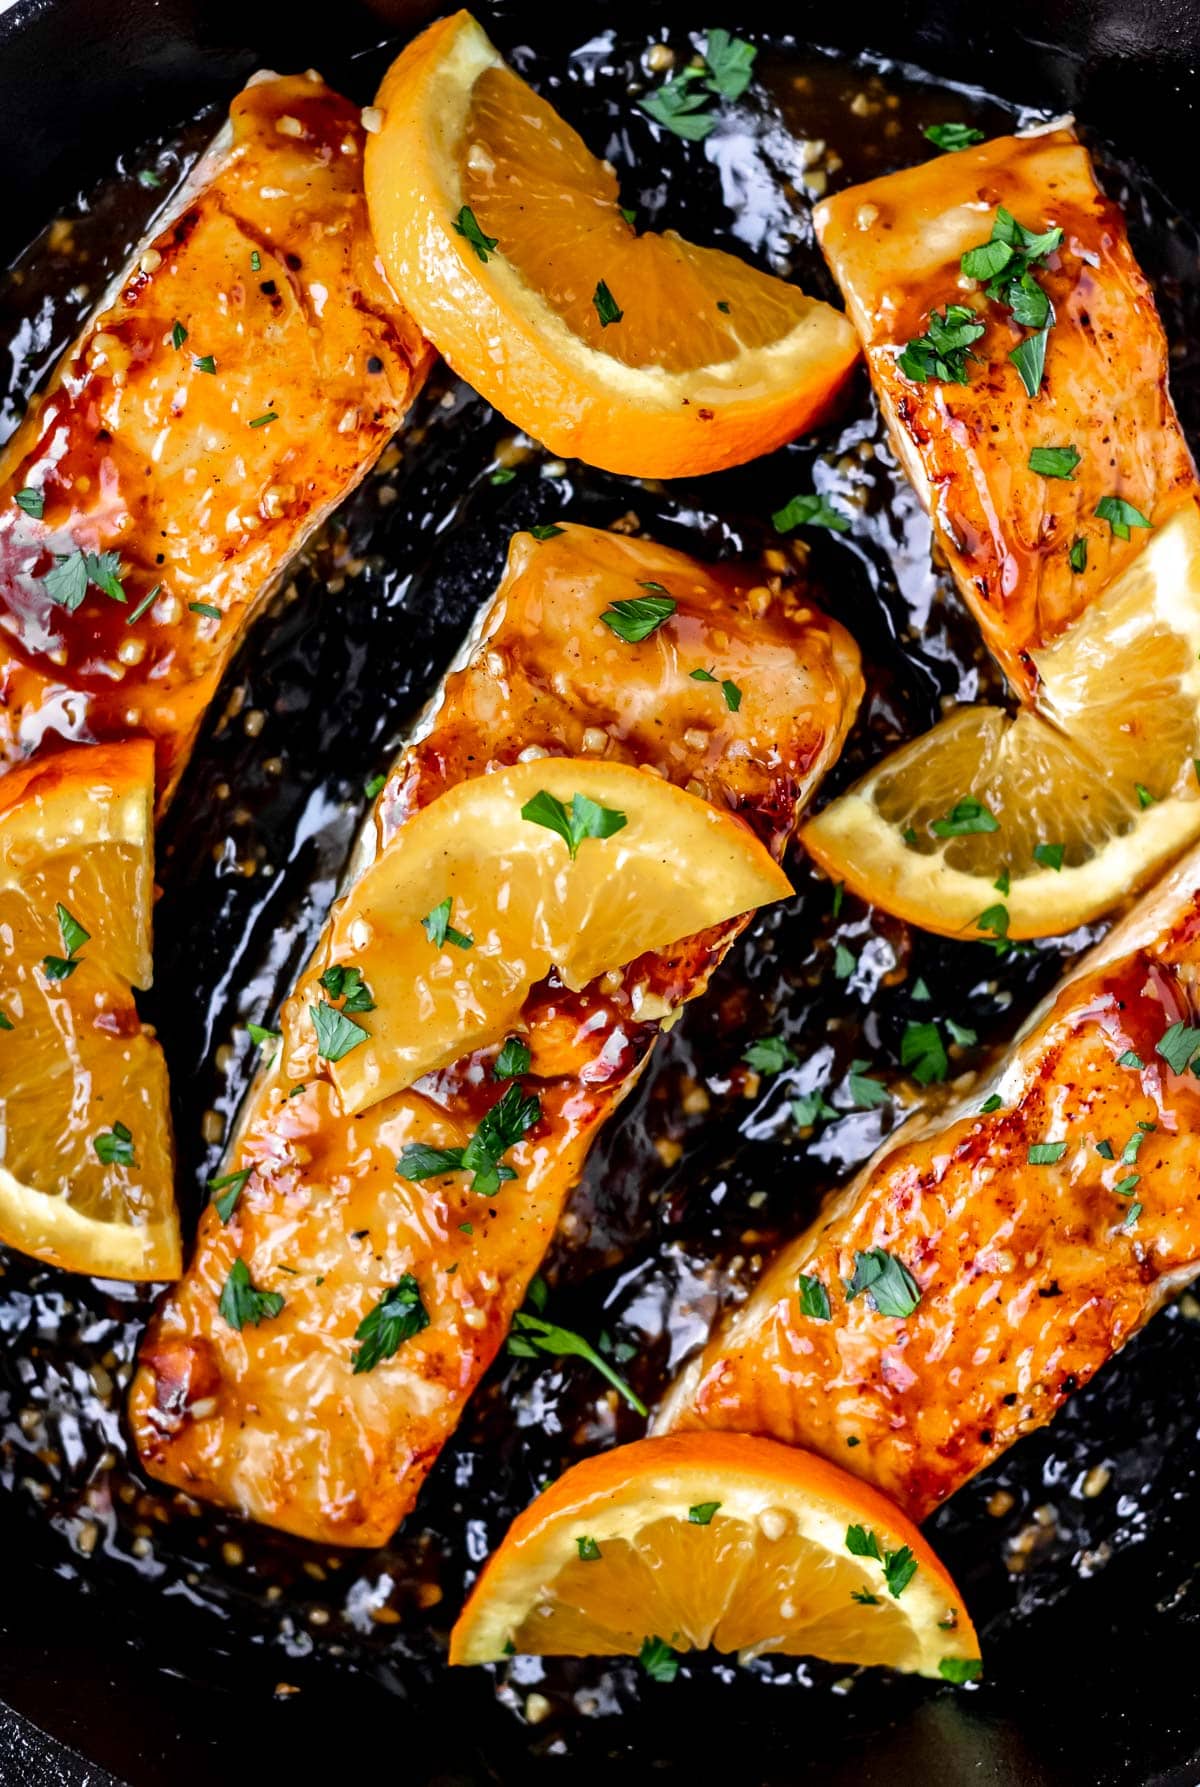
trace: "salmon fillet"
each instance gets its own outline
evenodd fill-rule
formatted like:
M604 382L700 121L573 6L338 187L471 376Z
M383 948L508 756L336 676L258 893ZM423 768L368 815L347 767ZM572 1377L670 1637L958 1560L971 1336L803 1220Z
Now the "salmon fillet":
M140 1456L151 1475L268 1524L321 1541L367 1546L385 1543L403 1517L505 1334L545 1253L596 1131L636 1081L663 1025L699 991L749 919L744 916L570 992L552 976L532 990L521 1017L533 1064L519 1084L539 1098L542 1117L507 1156L518 1178L490 1199L472 1193L463 1174L411 1182L397 1174L397 1159L407 1145L462 1146L497 1099L493 1047L476 1053L349 1118L342 1114L328 1079L310 1079L296 1095L281 1061L253 1088L224 1172L250 1172L228 1225L208 1206L189 1271L166 1295L146 1335L130 1406ZM360 873L413 813L459 782L532 755L600 756L645 767L740 816L779 858L807 799L837 754L862 694L858 652L847 634L791 590L769 591L745 572L704 568L668 549L572 525L545 542L519 535L470 660L448 678L427 733L404 754L383 792L356 867ZM430 1323L372 1370L352 1371L356 1328L405 1273L417 1280ZM624 644L597 620L606 603L646 582L668 587L678 610L644 643ZM273 1319L231 1328L217 1306L236 1259L245 1260L254 1286L285 1298ZM743 691L737 712L690 671L713 665Z
M1036 1011L992 1078L958 1103L908 1121L802 1235L779 1250L758 1285L677 1382L659 1418L660 1429L708 1427L760 1433L814 1450L885 1491L911 1516L920 1520L1021 1436L1043 1425L1161 1306L1200 1271L1200 1084L1190 1066L1200 1035L1200 850L1193 850Z
M304 539L362 477L400 424L433 358L376 263L362 188L363 133L357 109L313 76L260 79L233 100L229 128L203 159L171 213L62 361L52 383L0 455L0 768L56 743L148 735L155 740L160 806L169 798L221 676L252 616Z
M1014 692L1028 700L1038 687L1030 652L1048 644L1076 619L1144 544L1148 534L1135 526L1124 540L1094 510L1104 496L1122 497L1156 526L1197 489L1196 473L1168 392L1168 348L1150 288L1133 256L1120 209L1098 189L1088 153L1068 128L997 139L843 191L816 207L815 229L864 347L873 385L899 457L931 515L937 543ZM1001 206L1031 233L1061 228L1062 242L1031 269L1053 306L1041 388L1032 398L1008 354L1037 333L960 271L961 255L989 240ZM964 364L966 383L911 378L899 362L908 343L927 334L931 313L962 305L986 326ZM1071 478L1041 476L1028 465L1033 448L1073 446L1081 458Z

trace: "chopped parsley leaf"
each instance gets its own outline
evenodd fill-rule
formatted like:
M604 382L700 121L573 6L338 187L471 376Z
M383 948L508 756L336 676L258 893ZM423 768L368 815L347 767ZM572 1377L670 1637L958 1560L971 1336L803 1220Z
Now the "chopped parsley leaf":
M320 1057L331 1062L339 1061L368 1038L370 1033L327 1002L322 1000L319 1004L309 1006L309 1014L317 1034L317 1050Z
M986 804L972 796L967 796L957 802L946 816L931 823L929 829L935 836L946 838L983 833L990 833L999 830L999 823Z
M738 685L730 680L719 680L711 670L698 668L689 673L691 679L702 682L720 686L728 709L732 712L737 712L741 706L742 692Z
M677 602L668 595L648 595L643 597L629 598L614 601L600 616L602 623L617 637L627 643L640 643L660 628L676 612Z
M948 304L940 316L936 309L929 314L926 334L911 339L898 357L897 363L900 371L914 383L937 381L964 385L968 383L967 360L977 357L971 352L972 345L984 334L986 326L972 307Z
M851 1097L858 1108L867 1109L883 1106L889 1102L890 1095L886 1087L877 1079L863 1072L871 1066L869 1061L862 1059L851 1062L848 1074L848 1084Z
M414 1181L458 1171L470 1171L473 1176L470 1190L482 1196L490 1196L504 1183L516 1178L515 1170L503 1162L503 1157L541 1118L541 1106L538 1097L523 1092L519 1084L514 1081L484 1115L468 1143L461 1149L436 1149L423 1144L411 1144L405 1147L396 1164L397 1172Z
M519 1078L528 1072L531 1064L531 1054L527 1044L518 1037L510 1036L505 1041L493 1066L493 1079L500 1080Z
M1033 1165L1052 1165L1060 1161L1066 1152L1067 1144L1063 1142L1043 1142L1029 1145L1027 1152L1027 1163Z
M817 1277L804 1273L798 1273L799 1302L801 1314L815 1320L828 1321L832 1315L827 1289Z
M448 895L420 921L429 941L440 948L447 943L464 950L472 948L474 944L473 935L461 932L450 923L453 905L453 897Z
M34 519L42 519L44 514L44 495L41 490L30 487L25 487L16 492L13 500L22 511Z
M105 1165L136 1166L132 1133L122 1122L115 1122L110 1132L103 1133L93 1138L93 1146L98 1159Z
M900 1057L902 1066L911 1068L914 1078L922 1085L943 1081L947 1076L949 1065L947 1053L937 1024L933 1022L910 1022L906 1026L901 1041Z
M1049 324L1035 333L1027 337L1009 353L1008 358L1018 372L1027 394L1031 397L1038 396L1043 379Z
M765 1036L752 1041L743 1052L742 1060L761 1075L773 1075L797 1064L797 1056L785 1039L778 1036Z
M1068 555L1070 567L1075 573L1080 574L1087 570L1088 544L1086 538L1078 536L1071 545Z
M597 283L593 296L593 304L602 328L618 323L623 319L624 312L617 303L605 281L601 280Z
M705 56L708 72L707 87L722 97L733 101L741 96L751 82L753 65L757 52L756 47L721 28L708 29L706 36Z
M792 1100L791 1106L794 1119L800 1128L812 1127L819 1119L835 1119L838 1113L826 1100L822 1092L818 1090L811 1093L802 1095Z
M594 1537L582 1535L576 1538L578 1556L581 1561L596 1561L601 1559L602 1555L601 1549Z
M1031 450L1028 461L1028 469L1044 478L1070 480L1082 457L1073 445L1058 447L1037 447Z
M562 527L556 524L539 524L529 527L528 532L537 542L544 542L560 535L565 531Z
M866 1558L880 1563L883 1568L886 1585L893 1598L899 1598L916 1573L917 1565L911 1549L906 1546L894 1551L883 1548L877 1534L861 1525L853 1524L847 1527L845 1543L847 1551L854 1556Z
M471 208L463 205L453 222L453 229L468 242L482 263L486 265L497 246L498 239L487 236L482 230Z
M944 1657L938 1663L939 1674L947 1681L956 1685L962 1685L978 1680L982 1674L982 1660L978 1658Z
M1131 1049L1125 1051L1117 1060L1117 1066L1133 1068L1139 1070L1143 1069L1145 1064L1139 1054Z
M1035 861L1055 872L1061 872L1065 851L1064 844L1058 843L1040 842L1034 846L1033 855Z
M351 1359L353 1373L357 1375L370 1370L396 1353L402 1343L428 1327L430 1319L422 1298L417 1279L410 1273L405 1273L362 1320L356 1329L354 1339L361 1343Z
M898 1258L880 1247L863 1252L855 1249L855 1266L853 1276L845 1284L846 1301L851 1302L865 1291L871 1306L881 1315L904 1319L915 1310L921 1299L921 1289L909 1271Z
M208 1189L215 1194L211 1200L223 1225L228 1225L245 1186L252 1173L251 1167L235 1171L223 1176L207 1180Z
M351 964L338 964L327 969L321 974L319 984L332 1000L341 1000L342 1010L348 1013L369 1012L376 1008L370 989L358 967Z
M853 974L857 965L856 958L851 950L839 941L835 946L834 967L835 980L842 981L848 980Z
M825 495L817 493L806 493L795 496L771 516L776 533L786 534L801 526L823 527L838 532L848 532L851 526L850 520L835 507Z
M216 363L213 355L205 355L193 358L193 367L199 372L212 375L216 373Z
M577 1357L584 1360L603 1376L633 1410L644 1418L647 1414L646 1406L627 1383L589 1342L576 1332L546 1321L540 1315L522 1309L516 1314L507 1343L508 1354L518 1357L535 1357L539 1352L555 1357ZM544 1288L539 1302L531 1284L530 1299L539 1307L544 1306Z
M548 791L541 790L521 807L522 820L542 826L556 833L566 842L571 860L575 860L582 842L588 839L606 840L627 824L626 815L618 810L605 807L578 792L565 805Z
M181 321L176 320L172 326L171 339L173 349L178 350L182 347L188 338L188 331Z
M720 1508L722 1503L718 1500L695 1504L689 1507L688 1514L689 1523L705 1526L710 1524L714 1515Z
M228 1324L240 1332L248 1321L257 1327L262 1321L277 1317L283 1308L285 1300L281 1293L259 1290L253 1285L249 1269L243 1258L238 1256L231 1267L218 1301L218 1311Z
M981 1114L991 1114L1002 1107L1003 1101L1000 1095L994 1093L989 1096L980 1107Z
M1131 536L1130 532L1132 528L1150 529L1153 524L1133 505L1121 497L1108 495L1101 498L1094 511L1098 518L1108 521L1113 535L1127 542Z
M125 623L128 627L139 620L152 604L160 592L162 585L159 583L154 585L138 603L128 616Z
M941 151L950 153L957 152L984 140L984 132L975 127L959 122L945 122L924 127L922 134Z
M222 619L222 612L220 608L213 604L200 601L194 601L188 603L189 611L210 619L218 620Z
M56 915L65 956L48 955L42 958L42 968L47 979L52 982L63 981L69 978L78 966L77 953L91 937L60 901L56 906Z
M679 1667L679 1657L667 1642L656 1634L643 1640L638 1659L643 1670L651 1679L661 1682L675 1681Z
M1156 1053L1164 1059L1176 1074L1184 1073L1200 1049L1200 1029L1189 1026L1181 1021L1169 1025L1156 1045Z

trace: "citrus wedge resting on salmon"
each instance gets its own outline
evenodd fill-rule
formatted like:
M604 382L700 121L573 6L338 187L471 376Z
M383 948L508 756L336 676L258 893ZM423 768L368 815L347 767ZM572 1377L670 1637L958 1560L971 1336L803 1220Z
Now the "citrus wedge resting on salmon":
M1051 644L1135 557L1154 528L1197 492L1196 474L1168 390L1168 347L1150 287L1132 254L1120 208L1099 190L1088 153L1067 127L981 143L838 193L815 208L815 229L864 347L871 378L898 455L931 515L936 538L962 595L1017 696L1028 699L1038 692L1033 654ZM1100 510L1115 503L1116 526ZM1124 503L1142 518L1128 523Z
M508 1039L474 1051L351 1117L324 1076L293 1082L278 1054L251 1093L185 1278L165 1298L146 1337L130 1406L139 1452L152 1475L273 1525L326 1542L377 1546L394 1532L499 1346L541 1261L596 1131L637 1080L662 1026L699 992L748 920L739 916L617 967L575 991L552 973L530 989ZM383 791L355 867L360 876L402 844L406 825L458 786L520 762L552 780L555 757L589 757L686 790L747 831L778 861L810 792L837 754L862 692L858 655L848 636L790 585L765 585L754 571L706 567L655 544L568 525L541 541L520 534L469 661L447 679L422 737L405 752ZM322 1045L327 1061L383 1016L370 977L342 972L323 987ZM652 634L626 639L596 619L649 583L670 592ZM575 799L563 823L585 826L576 862L619 848L622 830ZM453 948L454 907L433 920ZM386 1309L391 1351L374 1346ZM554 835L565 871L570 850ZM694 895L681 884L680 913Z
M376 98L380 122L367 147L366 176L371 221L385 268L399 296L448 362L512 422L556 452L628 475L669 477L713 471L763 454L812 425L827 411L858 356L853 330L839 312L724 252L692 246L673 233L639 232L622 211L616 176L542 98L508 68L473 17L462 11L429 27L393 63Z
M123 1279L167 1279L179 1272L181 1248L175 1205L166 1069L160 1049L136 1013L131 988L151 983L150 924L153 883L152 813L154 786L153 746L147 741L71 749L0 777L0 1241L67 1270Z
M791 885L766 848L741 821L631 765L571 758L514 765L450 789L407 823L389 850L366 871L333 918L317 958L285 1009L283 1024L289 1078L302 1079L322 1070L317 1022L331 978L352 974L370 988L371 1011L356 1014L362 1035L344 1055L323 1062L347 1113L354 1113L473 1051L501 1041L518 1026L529 990L553 969L572 990L643 955L791 893ZM567 841L554 822L580 808L610 816L612 835Z
M883 1490L919 1521L1021 1436L1044 1424L1160 1308L1200 1272L1200 1085L1192 1065L1200 1066L1200 850L1194 849L1041 1006L991 1077L953 1104L909 1120L803 1234L781 1248L750 1295L677 1382L660 1417L660 1427L750 1430L810 1448Z
M1109 910L1200 834L1193 758L1196 754L1197 478L1167 388L1167 345L1147 282L1133 258L1119 209L1098 190L1087 153L1067 128L980 144L842 193L817 208L816 229L865 346L872 380L900 458L932 515L935 538L1024 710L1014 722L999 710L966 709L887 759L811 825L805 841L828 872L880 907L935 931L1032 937L1068 930Z
M510 1654L563 1655L655 1655L658 1660L709 1647L746 1658L767 1654L809 1655L840 1663L888 1666L961 1683L982 1673L978 1640L954 1583L916 1527L877 1492L813 1455L747 1434L695 1434L640 1440L577 1463L519 1515L485 1569L451 1635L451 1664L489 1663Z
M230 122L110 299L105 300L0 458L0 765L27 756L48 742L149 734L157 744L160 801L166 801L183 767L201 718L250 619L305 538L365 473L395 431L431 362L431 354L379 272L362 190L362 132L358 110L313 77L261 78L233 100Z
M1038 677L1038 706L1010 716L999 708L960 707L930 732L890 755L804 827L803 843L825 871L860 895L929 930L948 935L1022 939L1063 931L1100 916L1138 889L1200 833L1200 512L1191 501L1173 515L1084 615L1052 645L1031 655Z

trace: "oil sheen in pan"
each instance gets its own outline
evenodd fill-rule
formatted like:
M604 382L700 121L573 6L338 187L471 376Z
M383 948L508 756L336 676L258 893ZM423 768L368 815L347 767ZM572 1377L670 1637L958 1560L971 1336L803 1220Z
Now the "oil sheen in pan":
M664 490L545 460L461 385L436 376L405 434L283 590L231 673L161 839L156 991L146 1004L171 1060L189 1221L251 1068L245 1021L269 1022L331 899L373 775L382 768L498 576L510 532L561 515L645 531L704 555L779 549L768 516L814 482L857 516L852 534L803 541L816 585L860 640L872 676L869 699L834 786L885 745L928 727L943 700L996 692L971 626L930 564L928 529L891 459L863 385L840 426L745 469ZM0 1534L46 1571L75 1578L134 1619L154 1591L156 1633L166 1615L176 1664L204 1651L220 1618L226 1647L255 1639L274 1650L277 1678L300 1686L313 1669L355 1668L406 1695L445 1733L468 1700L497 1746L605 1754L615 1739L608 1713L624 1711L620 1740L646 1758L671 1744L669 1703L629 1665L514 1663L499 1673L500 1699L442 1668L444 1634L478 1565L537 1487L586 1449L638 1430L580 1365L498 1360L399 1540L379 1555L331 1555L205 1512L140 1479L128 1458L119 1410L147 1300L137 1288L80 1282L0 1255ZM765 918L666 1043L634 1099L598 1146L549 1267L552 1313L604 1343L643 1391L653 1393L782 1234L805 1222L822 1190L870 1151L893 1112L851 1109L844 1078L851 1058L895 1079L904 1023L946 1016L978 1033L978 1046L953 1050L956 1073L1005 1036L1084 936L1011 963L913 933L847 900L801 869L797 900ZM1057 1641L1091 1574L1140 1572L1139 1610L1163 1620L1192 1563L1191 1417L1172 1389L1200 1368L1200 1307L1185 1297L1044 1432L1018 1448L934 1519L935 1539L970 1598L989 1651L990 1693L1007 1692ZM707 145L656 144L630 96L644 44L605 35L568 58L527 56L522 67L619 167L626 202L700 240L725 243L817 290L829 287L808 226L808 197L929 153L919 125L958 117L1003 130L1022 114L997 100L932 87L911 72L761 49L765 86L730 108ZM13 342L6 427L215 122L210 116L127 160L31 247L0 291L0 336ZM912 1684L862 1677L847 1694L835 1670L780 1661L741 1670L700 1658L680 1678L729 1680L723 1701L765 1754L794 1734L796 1702L767 1688L805 1684L806 1754L843 1750L883 1729ZM1200 298L1195 234L1123 164L1101 157L1108 189L1122 199L1176 348L1193 339ZM753 1075L740 1057L764 1033L787 1035L801 1062L786 1084ZM1196 363L1179 354L1173 376L1184 425L1200 424ZM792 1101L821 1087L839 1114L801 1132ZM370 98L375 61L349 75L356 97ZM538 1720L528 1734L495 1705ZM838 979L836 944L855 960Z

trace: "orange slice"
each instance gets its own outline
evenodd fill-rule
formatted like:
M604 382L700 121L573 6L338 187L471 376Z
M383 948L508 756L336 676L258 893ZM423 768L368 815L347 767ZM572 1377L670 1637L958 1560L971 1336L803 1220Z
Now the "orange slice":
M71 1271L118 1279L165 1279L177 1275L181 1264L165 1062L152 1034L139 1020L130 988L151 979L153 747L149 741L78 747L11 772L0 780L0 1241Z
M792 892L785 874L742 821L644 770L594 759L550 758L519 764L457 784L412 817L346 896L284 1015L290 1074L301 1080L311 1071L315 1032L346 1112L355 1112L410 1085L420 1076L501 1038L518 1026L525 996L553 967L570 987ZM571 849L558 829L522 815L536 802L539 810L611 814Z
M825 412L858 356L855 332L840 312L722 252L694 247L672 232L639 234L621 212L616 176L537 94L507 67L474 18L462 11L428 28L392 65L376 99L383 123L368 141L365 173L371 223L383 262L400 299L448 362L512 422L557 452L627 475L669 477L717 470L769 451L813 424Z
M451 1635L451 1664L483 1663L509 1654L564 1655L642 1654L643 1659L708 1647L749 1657L771 1652L813 1656L844 1664L877 1665L962 1682L980 1674L978 1641L959 1592L919 1530L879 1493L816 1456L768 1439L739 1434L695 1433L644 1439L596 1456L570 1469L518 1517L487 1565Z
M956 710L931 731L890 755L804 827L801 840L825 871L871 903L924 928L947 935L1028 938L1068 931L1109 911L1154 876L1200 834L1200 512L1191 502L1166 522L1085 614L1050 646L1032 654L1038 677L1036 706L1011 717L999 709L972 706Z

